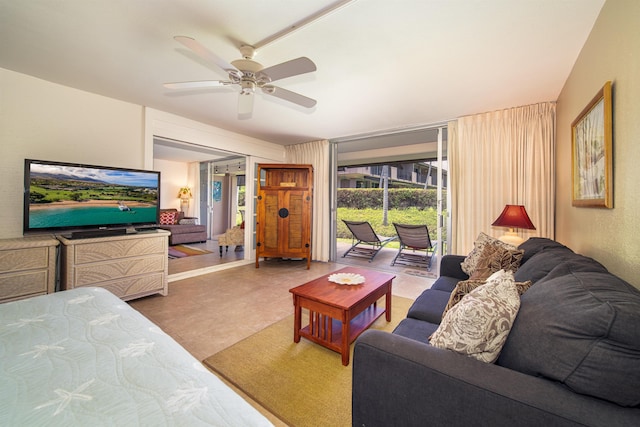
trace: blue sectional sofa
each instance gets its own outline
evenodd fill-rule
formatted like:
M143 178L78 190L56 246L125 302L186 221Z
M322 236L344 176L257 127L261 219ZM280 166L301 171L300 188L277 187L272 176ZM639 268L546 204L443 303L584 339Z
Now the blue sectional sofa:
M469 278L461 267L464 256L444 256L441 265L441 277L414 302L407 315L392 333L370 330L362 334L355 343L353 366L353 426L512 426L640 426L640 291L607 271L603 265L552 240L533 237L519 246L524 252L521 264L514 275L517 282L531 280L534 284L521 296L519 311L497 361L486 363L465 355L431 346L428 338L438 327L452 291L458 282Z

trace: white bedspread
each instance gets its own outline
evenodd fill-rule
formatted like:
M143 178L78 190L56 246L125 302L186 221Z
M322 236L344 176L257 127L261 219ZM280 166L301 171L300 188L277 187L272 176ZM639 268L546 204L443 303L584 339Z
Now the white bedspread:
M265 426L271 423L152 322L108 291L100 288L80 288L0 305L0 426L98 426Z

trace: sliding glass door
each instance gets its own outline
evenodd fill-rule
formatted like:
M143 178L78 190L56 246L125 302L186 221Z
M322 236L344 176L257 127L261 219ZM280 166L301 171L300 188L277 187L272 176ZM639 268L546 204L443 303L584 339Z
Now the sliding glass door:
M447 191L449 180L447 154L447 125L441 125L377 135L348 138L332 141L331 152L331 231L330 240L335 243L344 232L338 229L344 207L338 205L338 188L353 191L388 187L392 192L401 189L427 189L430 195L427 199L431 201L428 206L414 206L425 216L422 220L427 223L436 247L437 259L446 253L450 239L449 192ZM337 244L331 247L330 259L336 261L342 254L337 253ZM385 212L384 197L381 209ZM388 209L404 210L397 206ZM384 230L393 233L393 228ZM384 226L390 225L383 221ZM401 212L395 212L396 216Z

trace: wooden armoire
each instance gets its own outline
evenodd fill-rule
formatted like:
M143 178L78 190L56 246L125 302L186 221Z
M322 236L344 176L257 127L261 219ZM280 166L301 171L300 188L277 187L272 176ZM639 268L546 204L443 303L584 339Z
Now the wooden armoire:
M309 270L311 259L311 235L312 213L313 179L313 169L312 165L294 164L258 164L257 201L256 250L256 268L259 268L259 261L261 257L266 258L274 257L289 258L305 258Z

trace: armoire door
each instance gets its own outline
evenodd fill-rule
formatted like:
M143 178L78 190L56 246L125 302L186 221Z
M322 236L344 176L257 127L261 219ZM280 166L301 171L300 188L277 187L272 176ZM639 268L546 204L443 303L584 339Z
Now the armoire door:
M306 191L297 191L293 190L287 191L267 190L262 192L262 200L258 200L258 205L264 203L264 217L259 222L259 228L264 227L264 238L261 244L261 250L262 256L278 256L305 257L310 243L310 228L308 222L310 207L310 200Z

